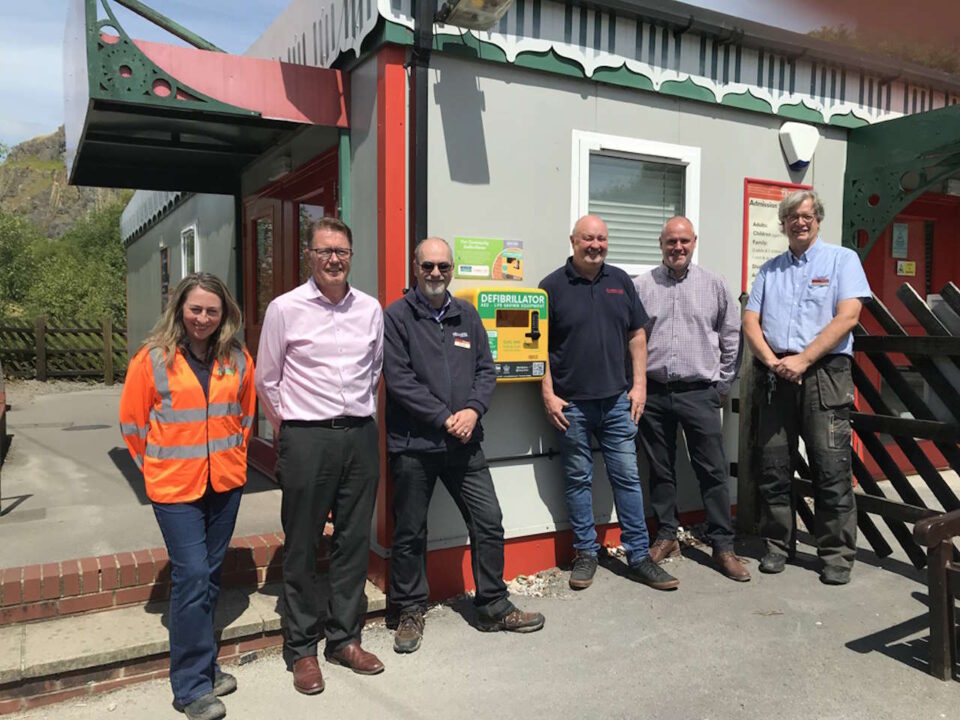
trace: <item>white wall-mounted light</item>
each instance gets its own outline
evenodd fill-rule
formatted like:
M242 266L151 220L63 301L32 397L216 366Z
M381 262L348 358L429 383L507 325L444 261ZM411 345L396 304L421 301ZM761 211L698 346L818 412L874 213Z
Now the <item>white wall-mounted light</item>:
M818 127L793 121L783 123L779 132L781 146L789 166L791 170L800 170L807 167L812 159L820 137Z
M450 0L442 5L436 16L436 21L446 24L468 29L479 30L488 30L499 22L512 4L514 0Z

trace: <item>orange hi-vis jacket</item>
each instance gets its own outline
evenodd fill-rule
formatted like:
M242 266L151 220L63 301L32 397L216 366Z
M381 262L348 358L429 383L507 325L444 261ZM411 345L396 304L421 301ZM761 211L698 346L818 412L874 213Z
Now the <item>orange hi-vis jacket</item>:
M252 430L256 404L253 360L245 349L234 350L230 364L223 366L218 360L213 363L207 399L194 372L178 348L171 368L167 367L163 350L143 348L130 360L120 402L119 417L122 434L132 456L143 472L148 497L155 503L175 503L196 501L206 493L208 477L214 491L223 492L246 484L247 446Z

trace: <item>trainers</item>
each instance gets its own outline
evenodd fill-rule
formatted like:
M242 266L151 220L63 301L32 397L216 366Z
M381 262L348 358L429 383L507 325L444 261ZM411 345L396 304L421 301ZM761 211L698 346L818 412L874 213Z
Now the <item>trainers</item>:
M642 583L659 590L671 590L677 588L679 584L678 579L669 574L647 555L639 565L632 565L629 569L629 577L634 580Z
M422 612L415 610L402 612L396 629L394 641L394 650L398 653L412 653L420 648L425 621Z
M760 571L767 574L777 574L783 572L786 562L786 556L781 554L773 553L767 553L761 560L759 567Z
M174 709L179 712L184 713L189 720L218 720L226 716L226 709L223 703L211 692L184 706L174 702Z
M820 580L823 584L830 585L844 585L850 582L850 578L851 572L850 568L833 566L828 565L823 568L820 575Z
M545 618L541 613L532 613L524 612L513 606L508 612L499 617L485 619L481 617L478 621L478 627L482 632L504 631L526 633L538 631L544 626Z
M676 557L680 555L680 548L677 539L661 538L657 538L650 547L649 552L650 558L657 564L668 558Z
M215 671L213 687L213 694L218 697L233 693L237 688L237 682L235 677L231 674L224 672L218 668Z
M578 552L574 562L569 581L570 588L579 590L588 588L592 584L598 565L598 559L596 555L582 552Z

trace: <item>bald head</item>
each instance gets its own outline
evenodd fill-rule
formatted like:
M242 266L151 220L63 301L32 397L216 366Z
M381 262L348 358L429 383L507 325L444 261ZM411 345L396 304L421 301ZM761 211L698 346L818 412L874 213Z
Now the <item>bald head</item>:
M434 236L421 240L415 247L414 255L417 263L422 262L424 253L428 251L432 254L438 252L445 252L447 261L452 263L453 259L453 252L446 240L439 237Z
M676 216L669 219L665 224L660 235L660 245L664 264L678 280L686 274L696 246L697 238L690 220L682 216Z
M573 251L572 261L575 269L582 276L592 280L599 272L602 266L608 250L608 231L606 223L599 217L595 215L585 215L575 223L570 238Z

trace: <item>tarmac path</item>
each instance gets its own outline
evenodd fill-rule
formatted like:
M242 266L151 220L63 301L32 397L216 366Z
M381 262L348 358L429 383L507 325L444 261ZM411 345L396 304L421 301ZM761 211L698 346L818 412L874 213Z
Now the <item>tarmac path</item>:
M385 673L372 677L357 676L343 668L323 664L327 688L319 697L297 695L279 654L263 655L229 670L238 676L239 690L224 699L230 719L315 718L387 719L628 718L725 720L936 719L960 717L960 689L955 682L941 682L926 674L925 590L919 573L895 559L878 568L871 553L863 552L850 586L830 587L819 584L811 556L777 576L757 576L755 560L749 566L755 577L749 584L732 583L704 564L705 554L688 549L685 557L666 566L682 580L678 592L656 592L601 568L592 588L575 594L565 587L566 573L559 573L544 597L514 597L520 606L545 612L546 628L532 635L484 634L472 629L461 614L472 617L472 604L462 599L429 612L423 646L416 654L401 656L392 652L392 632L376 622L365 630L364 644L385 662ZM159 679L115 692L24 713L25 719L89 720L115 717L175 720L168 682ZM739 548L756 556L756 548Z
M164 546L162 538L144 489L142 476L132 460L120 434L117 413L122 385L56 382L48 385L31 381L11 381L7 383L9 411L7 432L13 437L2 470L0 509L0 567L12 567ZM280 489L271 480L251 469L238 518L235 536L280 530Z

